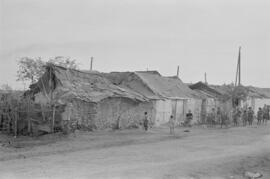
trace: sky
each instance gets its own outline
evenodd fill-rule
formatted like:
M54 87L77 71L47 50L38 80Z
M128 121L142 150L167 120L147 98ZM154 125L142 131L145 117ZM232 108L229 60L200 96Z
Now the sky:
M47 59L57 56L67 56L77 60L81 69L90 69L90 56L94 57L93 69L104 72L119 71L157 70L164 76L176 75L178 64L181 70L179 76L185 83L193 83L204 80L204 73L207 72L207 82L213 84L232 83L235 79L238 51L238 47L242 46L242 70L242 84L263 87L270 87L270 0L112 0L5 0L0 0L0 84L8 84L17 90L25 88L22 82L16 81L17 62L20 57L40 57Z

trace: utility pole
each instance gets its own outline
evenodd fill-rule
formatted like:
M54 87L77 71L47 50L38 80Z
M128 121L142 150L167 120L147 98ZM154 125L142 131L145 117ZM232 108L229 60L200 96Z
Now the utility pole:
M241 47L240 45L238 54L237 67L236 74L235 85L235 89L237 88L237 87L241 85ZM234 108L236 106L242 105L241 104L241 99L240 99L236 97L233 98L232 100ZM235 91L234 89L234 93L236 92ZM233 95L236 96L234 95L236 94Z
M207 84L207 73L205 72L204 76L205 80L205 84Z
M177 77L179 77L179 66L177 66Z
M235 86L240 86L241 84L241 45L239 48L238 58L237 65L236 75Z
M91 57L90 70L91 71L92 71L93 61L93 59L95 58Z
M241 84L241 45L239 48L238 60L239 68L239 77L238 86L242 85Z

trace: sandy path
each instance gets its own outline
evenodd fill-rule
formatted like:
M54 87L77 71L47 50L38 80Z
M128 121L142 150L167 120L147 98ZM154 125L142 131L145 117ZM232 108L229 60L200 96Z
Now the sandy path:
M236 128L220 130L208 130L201 133L191 132L187 137L169 137L168 140L155 141L143 143L136 143L129 145L124 145L88 150L83 150L66 153L58 153L54 155L39 156L23 159L4 161L0 163L0 172L4 178L192 178L219 178L217 177L225 178L232 175L240 177L241 170L254 168L263 170L265 177L269 176L270 171L264 170L266 168L270 168L270 161L266 160L262 163L266 166L260 166L262 160L270 158L270 142L269 127L263 127L261 128ZM248 163L253 162L254 166L243 166L243 162Z

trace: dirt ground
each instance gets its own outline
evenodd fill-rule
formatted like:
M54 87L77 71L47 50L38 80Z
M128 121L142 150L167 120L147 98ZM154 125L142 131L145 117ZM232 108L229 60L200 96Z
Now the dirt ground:
M197 179L202 178L210 179L213 178L217 179L220 178L230 179L243 178L244 171L258 172L263 174L263 178L270 179L270 126L265 126L241 127L224 129L212 128L191 128L186 133L184 128L176 129L176 135L172 136L168 134L168 129L164 127L152 129L146 133L140 129L116 131L105 131L92 133L86 132L76 132L75 135L65 136L61 134L48 135L36 138L22 137L14 138L0 135L0 178L34 178L32 179L41 178L81 179L92 178L162 178L166 179L183 178Z

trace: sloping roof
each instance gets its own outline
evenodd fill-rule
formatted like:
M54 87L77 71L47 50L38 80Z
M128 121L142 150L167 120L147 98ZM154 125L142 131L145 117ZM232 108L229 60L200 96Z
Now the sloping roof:
M112 83L125 89L134 91L149 99L160 99L161 97L157 94L155 94L149 86L134 72L113 72L105 74L104 74Z
M41 89L45 89L45 91L49 91L49 84L48 80L51 74L54 82L55 92L57 94L58 98L65 99L75 98L80 99L84 101L97 102L110 97L122 97L127 98L138 101L148 101L143 96L133 91L125 89L111 83L108 79L104 77L102 73L87 71L89 72L72 69L69 69L51 64L48 64L46 68L47 69L44 75L40 79L36 85Z
M163 97L176 98L194 98L199 96L196 96L196 93L189 89L189 87L184 84L181 80L181 79L175 76L171 77L164 77L159 74L155 73L143 72L135 72L154 92L154 93L159 95Z
M222 94L218 91L212 88L208 85L202 82L198 82L198 83L193 84L189 86L192 90L194 90L201 95L202 95L203 98L221 98Z
M270 88L262 88L250 86L242 86L247 92L247 96L251 97L260 98L270 98ZM210 85L210 87L216 90L222 94L225 95L231 95L233 92L235 87L232 85Z
M270 98L270 88L261 88L250 86L247 87L248 91L248 96L252 97L261 98Z
M234 90L234 86L232 85L227 85L223 84L225 85L209 85L209 87L215 90L221 94L224 95L231 95Z
M190 89L177 77L164 77L160 75L157 71L138 71L136 72L113 72L109 74L108 75L114 83L121 86L125 88L129 88L139 93L148 98L152 99L156 99L171 98L178 99L185 98L183 99L192 98L199 98L199 97L195 92Z

